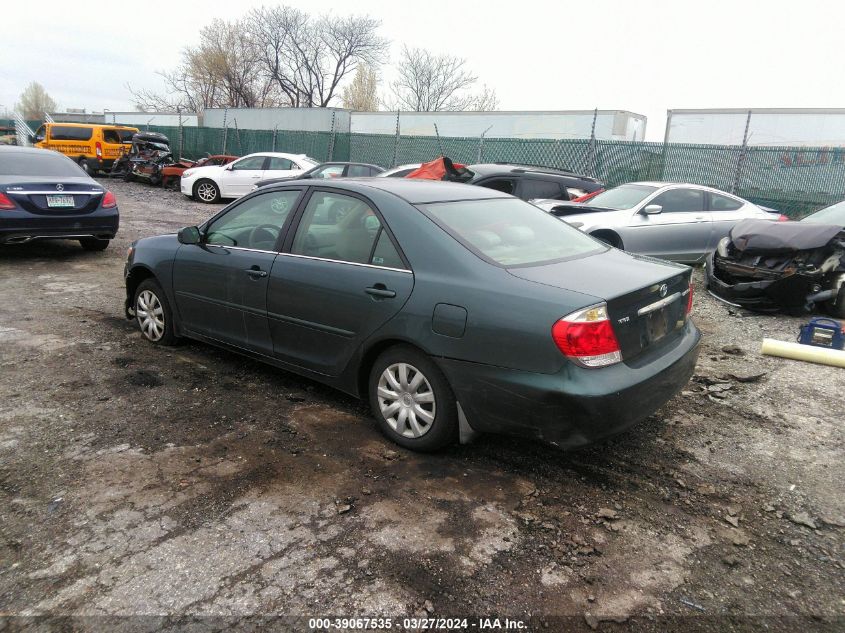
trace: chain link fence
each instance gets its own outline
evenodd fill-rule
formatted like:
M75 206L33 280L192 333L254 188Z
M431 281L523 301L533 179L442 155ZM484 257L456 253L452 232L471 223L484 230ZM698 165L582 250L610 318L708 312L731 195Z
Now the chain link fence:
M564 169L598 178L610 187L628 182L648 180L686 182L712 186L796 217L845 198L845 148L773 147L749 147L612 141L591 139L543 139L416 136L275 130L239 130L233 122L226 128L140 126L145 130L163 133L170 139L175 155L195 159L211 154L243 155L260 151L275 151L307 155L319 161L333 160L372 163L386 167L427 161L444 154L459 163L504 162ZM32 122L30 126L36 129L40 123Z

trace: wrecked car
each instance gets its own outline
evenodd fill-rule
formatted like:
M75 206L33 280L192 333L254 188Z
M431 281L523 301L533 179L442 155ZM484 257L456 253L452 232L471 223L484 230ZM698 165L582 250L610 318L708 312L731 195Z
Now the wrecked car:
M751 310L766 312L781 311L796 315L812 311L818 306L824 306L836 318L845 318L845 200L809 216L798 222L773 222L749 220L738 223L707 258L705 274L708 291L717 298L730 304Z
M178 188L178 184L183 173L188 169L196 167L209 166L223 166L227 165L240 157L232 155L209 155L196 161L181 158L179 161L161 168L161 183L163 187L173 186Z
M159 185L162 181L161 169L173 163L173 157L168 138L163 134L152 132L140 132L133 135L131 145L128 151L124 152L115 163L110 174L113 177L122 176L125 181L144 180L153 185Z

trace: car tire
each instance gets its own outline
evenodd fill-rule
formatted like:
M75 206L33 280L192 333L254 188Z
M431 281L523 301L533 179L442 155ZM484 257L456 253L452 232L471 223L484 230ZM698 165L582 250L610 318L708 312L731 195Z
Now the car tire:
M423 452L435 451L455 442L458 437L458 416L456 399L443 373L429 357L416 349L404 344L390 348L381 354L372 366L369 377L369 400L374 415L383 434L392 441L408 449Z
M175 333L173 314L166 296L160 285L153 279L146 279L138 285L133 300L133 306L135 313L135 318L143 337L148 341L157 345L172 346L178 342L178 338Z
M193 198L200 202L210 204L218 202L220 199L220 193L219 188L214 181L208 179L204 179L197 182L193 188Z
M133 174L131 170L131 166L127 166L127 171L123 174L123 178L124 182L131 182L135 180L134 174Z
M829 313L834 317L840 319L845 319L845 283L839 289L837 296L834 300L827 302L827 308Z
M79 240L79 241L82 248L87 251L104 251L108 246L111 241L106 239L88 238L83 238Z

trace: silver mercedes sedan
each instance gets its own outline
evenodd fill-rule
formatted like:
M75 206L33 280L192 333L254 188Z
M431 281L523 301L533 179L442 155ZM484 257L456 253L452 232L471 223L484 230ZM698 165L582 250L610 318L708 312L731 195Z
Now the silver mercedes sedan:
M532 200L534 204L585 232L613 246L627 251L685 263L700 263L739 220L750 218L777 220L787 218L767 211L741 198L710 187L684 183L638 182L627 184L605 191L583 204L553 200Z

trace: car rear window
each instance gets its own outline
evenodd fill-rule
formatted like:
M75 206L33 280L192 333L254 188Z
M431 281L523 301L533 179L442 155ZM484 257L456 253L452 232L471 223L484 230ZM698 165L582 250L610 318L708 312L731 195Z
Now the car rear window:
M75 163L66 157L44 149L37 152L0 152L0 176L29 176L52 177L60 178L86 176L85 172Z
M594 239L532 205L516 198L506 198L436 203L419 205L449 232L466 246L497 264L504 266L534 265L579 256L605 248Z
M69 140L86 141L91 139L93 133L93 129L89 127L54 126L50 127L50 140Z

